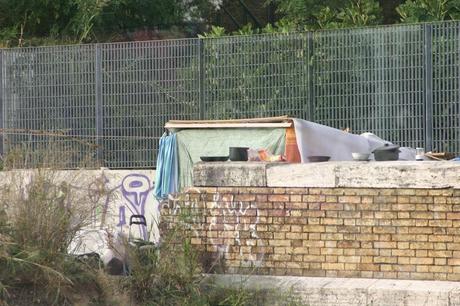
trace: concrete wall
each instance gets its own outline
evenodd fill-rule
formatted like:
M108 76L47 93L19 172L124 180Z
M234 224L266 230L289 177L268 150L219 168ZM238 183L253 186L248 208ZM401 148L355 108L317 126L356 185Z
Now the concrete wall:
M67 183L82 196L76 197L95 205L87 205L95 210L91 212L91 225L83 230L79 235L80 239L73 244L71 252L79 253L96 252L103 253L102 249L108 249L108 236L115 238L122 233L127 237L131 233L131 237L154 240L158 235L159 206L153 195L155 170L110 170L106 169L96 170L86 170L54 171L42 169L45 174L54 184ZM37 174L37 170L0 171L0 186L14 185L27 191L27 185ZM129 226L129 217L134 214L144 215L147 221L147 226L137 225Z

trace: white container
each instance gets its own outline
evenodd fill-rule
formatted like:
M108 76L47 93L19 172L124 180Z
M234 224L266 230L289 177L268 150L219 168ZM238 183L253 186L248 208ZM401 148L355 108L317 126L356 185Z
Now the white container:
M370 154L368 153L352 153L353 160L358 161L368 161L370 156Z
M423 161L424 159L424 157L425 153L424 148L416 148L416 153L415 160L418 161Z

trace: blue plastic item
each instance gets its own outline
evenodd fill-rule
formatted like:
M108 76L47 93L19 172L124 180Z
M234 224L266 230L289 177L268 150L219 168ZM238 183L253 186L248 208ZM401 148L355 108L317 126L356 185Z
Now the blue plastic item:
M165 199L169 194L177 192L178 180L178 171L177 142L175 133L167 137L166 132L161 138L159 144L159 151L157 159L157 163L155 184L154 195L159 199Z

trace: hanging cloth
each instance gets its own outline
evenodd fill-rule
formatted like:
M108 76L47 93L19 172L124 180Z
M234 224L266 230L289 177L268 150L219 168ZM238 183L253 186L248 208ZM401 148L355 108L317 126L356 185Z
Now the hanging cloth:
M176 133L169 136L165 133L160 139L159 146L159 151L157 159L156 176L154 194L158 199L165 199L169 194L177 192L178 178L178 169L177 146Z

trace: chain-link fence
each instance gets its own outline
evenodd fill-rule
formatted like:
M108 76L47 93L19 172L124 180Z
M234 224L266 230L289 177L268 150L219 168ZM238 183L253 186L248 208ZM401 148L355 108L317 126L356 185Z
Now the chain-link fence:
M314 121L338 128L350 128L353 133L371 132L403 146L422 146L429 150L460 152L460 22L444 22L439 23L297 33L123 43L11 49L0 50L0 101L2 105L3 151L19 146L32 149L54 142L54 149L73 154L72 165L77 167L84 156L92 155L109 168L137 168L154 167L159 137L164 133L164 123L171 119L222 119L287 115Z

